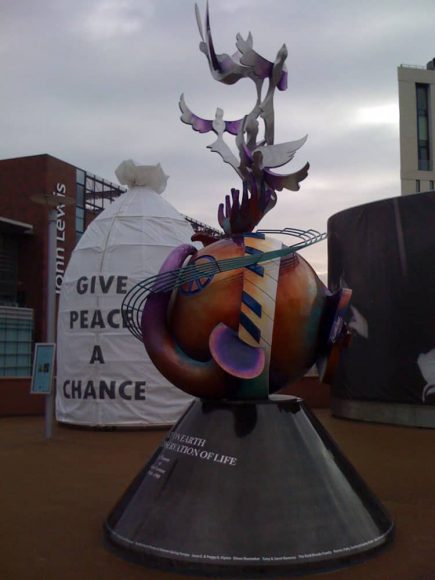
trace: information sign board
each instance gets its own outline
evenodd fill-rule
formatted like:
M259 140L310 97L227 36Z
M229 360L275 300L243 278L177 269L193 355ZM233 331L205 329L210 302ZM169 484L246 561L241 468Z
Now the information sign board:
M55 343L36 343L33 365L31 389L31 394L43 394L48 395L51 393L52 385L55 348Z

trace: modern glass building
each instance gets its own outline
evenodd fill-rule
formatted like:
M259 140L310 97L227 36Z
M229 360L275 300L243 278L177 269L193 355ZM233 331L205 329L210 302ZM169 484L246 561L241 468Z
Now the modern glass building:
M435 108L435 59L432 59L425 67L408 65L401 65L398 69L400 124L401 185L401 193L404 195L434 190L435 177L434 156Z

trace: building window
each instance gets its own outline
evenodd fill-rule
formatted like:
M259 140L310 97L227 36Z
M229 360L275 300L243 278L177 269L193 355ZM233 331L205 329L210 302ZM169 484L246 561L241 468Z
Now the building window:
M420 180L416 180L416 193L420 193L421 189L421 185Z
M429 85L417 83L416 88L417 118L417 131L418 163L418 169L427 171L431 169L431 156L430 143L429 120Z
M84 171L76 168L76 214L75 221L76 243L80 240L85 228L85 221L84 217L85 209L85 183L86 175Z
M80 234L80 237L84 230L84 208L82 207L77 206L76 209L76 213L75 226L76 234Z
M434 180L430 180L429 183L429 191L434 191Z
M12 306L16 306L17 296L17 281L18 247L17 238L0 233L0 304Z
M76 188L76 205L80 207L84 207L85 194L84 191L84 185L77 183Z
M26 377L31 376L32 370L33 310L25 308L0 307L0 376L17 377Z
M85 171L82 170L77 168L76 171L76 178L77 184L85 185L85 179L86 175Z

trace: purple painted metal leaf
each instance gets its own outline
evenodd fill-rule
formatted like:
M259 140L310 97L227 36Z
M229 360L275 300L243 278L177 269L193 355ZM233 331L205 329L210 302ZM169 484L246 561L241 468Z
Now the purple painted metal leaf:
M234 188L233 188L231 189L232 199L232 205L233 211L239 211L240 207L239 197L240 191Z
M257 187L257 183L253 176L249 175L247 180L243 181L243 193L241 203L240 200L240 192L236 189L231 190L231 200L228 194L225 199L225 204L220 204L218 210L218 220L226 235L231 235L251 232L269 210L275 206L277 199L275 192L266 186L263 180L260 188Z
M222 228L224 232L228 235L230 235L231 229L229 218L225 215L224 210L224 204L220 203L218 207L218 222Z

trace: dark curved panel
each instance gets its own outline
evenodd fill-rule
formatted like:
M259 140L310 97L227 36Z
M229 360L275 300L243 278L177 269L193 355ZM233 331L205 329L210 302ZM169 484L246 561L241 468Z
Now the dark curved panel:
M333 390L333 398L366 401L435 405L435 387L430 390L430 384L435 378L429 367L435 356L435 191L416 195L388 199L352 208L334 215L328 221L329 286L333 289L346 284L353 290L351 310L349 318L351 326L356 326L356 333L348 349L343 352L340 367Z

